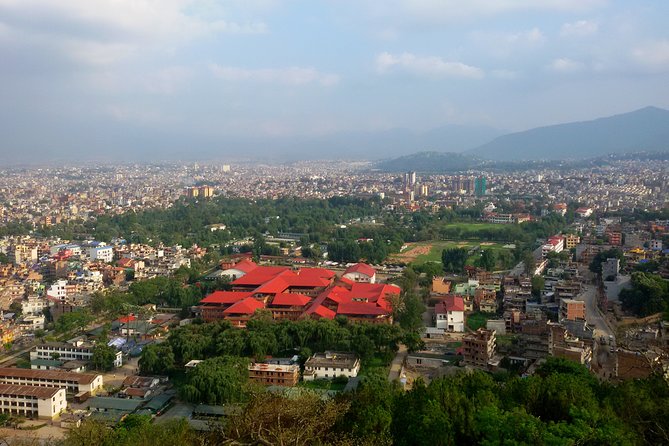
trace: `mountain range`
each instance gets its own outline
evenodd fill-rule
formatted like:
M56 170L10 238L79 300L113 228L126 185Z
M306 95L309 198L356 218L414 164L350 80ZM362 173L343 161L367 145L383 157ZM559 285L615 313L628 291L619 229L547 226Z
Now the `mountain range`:
M513 161L519 160L576 159L594 157L611 153L623 153L643 151L662 151L669 150L669 111L655 107L647 107L636 111L588 121L568 123L536 128L525 131L500 136L476 148L468 150L467 153L478 157L492 160Z

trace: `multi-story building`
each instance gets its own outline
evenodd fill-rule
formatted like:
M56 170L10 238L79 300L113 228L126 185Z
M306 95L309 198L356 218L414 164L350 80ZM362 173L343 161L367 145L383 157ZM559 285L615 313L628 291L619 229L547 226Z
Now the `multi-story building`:
M47 419L52 419L67 408L66 393L65 388L51 387L43 387L9 384L0 384L0 412L12 415L34 418Z
M303 377L305 381L309 381L317 379L328 379L340 376L345 376L351 378L356 377L360 369L360 359L353 353L332 352L316 353L306 361Z
M91 396L103 387L103 379L102 375L78 373L56 371L50 370L36 370L17 368L0 368L0 383L27 386L50 387L64 388L70 393L90 392Z
M578 235L572 234L567 234L564 236L565 242L565 248L567 249L571 249L576 247L580 242L580 238Z
M98 246L96 247L91 247L88 252L90 260L98 260L107 263L112 262L114 257L113 246Z
M464 363L467 365L479 368L487 368L495 353L496 349L496 334L495 330L491 330L480 328L476 331L466 335L463 339L462 347Z
M571 299L560 299L560 319L573 320L586 320L586 309L584 301L579 301Z
M449 295L443 300L435 305L435 324L437 328L452 332L464 332L464 302L462 296Z
M285 386L290 387L295 386L299 380L299 373L300 367L296 364L278 364L254 363L248 366L249 376L249 380L265 385Z
M585 365L589 368L592 358L592 348L583 341L571 335L563 326L556 324L548 323L549 329L549 336L548 349L551 356L563 358Z
M53 342L36 345L30 353L30 360L41 359L58 359L64 361L82 361L86 362L90 361L93 355L93 351L94 347L90 345L84 345L80 342L70 343L62 343ZM117 351L115 356L114 367L122 367L122 351Z
M38 259L37 247L22 244L18 244L13 246L9 248L8 258L11 263L17 264L21 264L26 262L35 261Z
M542 245L542 256L545 258L551 252L559 253L563 251L564 247L564 237L557 235L556 236L550 237L544 245Z

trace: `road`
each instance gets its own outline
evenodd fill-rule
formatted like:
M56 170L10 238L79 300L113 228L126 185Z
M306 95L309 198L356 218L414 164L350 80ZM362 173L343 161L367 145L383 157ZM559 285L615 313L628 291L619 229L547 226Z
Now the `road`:
M404 344L400 344L399 349L396 355L391 364L389 372L388 379L391 382L400 378L401 369L405 361L408 354L407 348Z
M608 337L610 336L614 336L614 332L607 324L604 317L599 309L597 304L596 287L591 284L586 284L583 291L577 296L576 300L584 301L586 306L586 317L587 323L595 328L595 335Z

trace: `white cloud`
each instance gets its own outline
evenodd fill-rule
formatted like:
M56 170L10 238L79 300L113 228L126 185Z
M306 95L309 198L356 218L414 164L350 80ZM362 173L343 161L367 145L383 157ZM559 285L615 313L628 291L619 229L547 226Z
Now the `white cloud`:
M376 58L376 65L377 69L381 74L396 69L400 69L416 75L434 77L448 77L471 78L479 79L484 77L484 72L480 68L472 66L459 62L445 61L439 57L433 56L418 56L407 52L397 55L386 52L379 54Z
M339 75L328 73L323 73L313 68L309 67L266 68L260 69L250 69L237 67L223 66L216 64L210 64L210 71L218 78L230 81L247 81L263 83L273 83L287 85L319 84L323 86L333 86L339 82Z
M577 61L567 58L557 58L550 63L549 68L554 71L564 73L574 73L583 70L586 66L581 62Z
M660 40L647 43L634 49L632 53L633 58L641 65L652 70L664 70L669 69L669 40Z
M388 0L384 2L367 2L369 6L376 15L388 16L392 14L404 18L409 17L428 23L450 22L465 19L526 11L543 11L576 12L586 11L606 4L608 0L469 0L465 1L459 0Z
M599 26L596 21L582 20L577 21L569 23L564 23L561 28L560 35L564 37L581 37L590 35L595 34L598 30Z
M73 59L91 65L106 65L146 50L170 50L198 38L219 33L236 34L255 34L267 32L267 26L261 22L238 23L220 15L203 16L193 15L190 11L207 0L67 0L56 1L35 0L0 0L0 14L6 33L12 33L15 41L60 52Z

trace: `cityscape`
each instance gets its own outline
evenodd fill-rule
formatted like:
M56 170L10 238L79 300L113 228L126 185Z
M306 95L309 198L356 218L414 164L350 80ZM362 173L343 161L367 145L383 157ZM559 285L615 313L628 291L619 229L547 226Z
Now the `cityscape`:
M608 0L471 1L394 0L390 2L247 0L0 1L0 446L251 446L578 445L635 446L669 444L669 35L666 25L669 4L655 0L640 4Z

